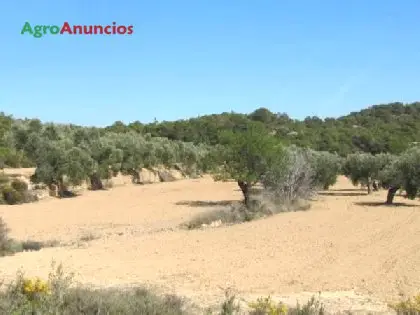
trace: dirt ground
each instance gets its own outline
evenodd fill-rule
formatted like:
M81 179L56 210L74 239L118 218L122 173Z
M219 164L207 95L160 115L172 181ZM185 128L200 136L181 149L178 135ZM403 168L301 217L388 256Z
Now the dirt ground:
M384 207L385 191L376 192L369 196L343 178L327 192L321 193L309 211L280 214L269 218L233 226L191 231L179 229L177 225L188 220L198 213L215 209L230 201L240 199L241 195L234 183L215 183L210 177L206 178L140 186L129 185L99 192L85 192L83 196L63 200L49 199L31 204L0 207L0 213L11 229L11 236L18 239L53 240L74 244L70 246L43 249L37 252L27 252L0 259L0 279L12 280L20 267L29 275L47 276L52 260L63 263L66 271L76 272L76 280L97 286L131 285L139 283L153 286L165 291L186 296L202 305L211 305L223 299L224 289L231 287L242 297L246 299L269 295L293 303L298 299L303 302L313 294L321 291L321 297L329 310L386 311L386 301L418 293L420 289L420 202L395 197L400 206ZM86 243L82 239L94 239Z

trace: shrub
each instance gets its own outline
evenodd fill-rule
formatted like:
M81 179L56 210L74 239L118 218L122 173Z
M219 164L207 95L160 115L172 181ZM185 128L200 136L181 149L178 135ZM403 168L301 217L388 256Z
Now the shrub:
M209 225L214 222L220 221L224 224L230 224L239 223L252 220L253 219L252 210L248 209L244 204L236 204L228 207L229 208L214 210L199 214L194 217L187 223L181 226L185 227L189 229L194 229L202 227L202 225Z
M38 278L26 278L22 272L18 273L15 281L7 286L4 291L0 292L0 314L58 314L67 315L90 314L143 314L158 315L163 314L174 315L189 314L187 309L183 300L177 297L170 295L161 297L143 288L138 288L131 290L105 289L99 290L92 290L73 285L73 275L65 275L60 264L57 268L53 263L53 270L46 281Z
M55 241L45 242L47 243L35 241L30 240L21 242L8 237L10 230L0 216L0 257L2 256L11 255L15 253L29 250L33 250L37 251L45 247L53 247L59 245L59 243Z
M232 315L237 313L240 312L240 305L238 301L237 303L236 297L230 290L226 290L225 293L225 299L221 306L220 313L218 314L223 315Z
M3 173L5 172L1 172L0 175L0 186L4 185L9 183L10 179L9 178L6 174Z
M14 179L11 183L11 187L15 190L19 192L23 192L28 190L28 184L25 182L18 179Z
M259 298L256 302L252 302L247 305L251 308L251 310L250 315L284 315L288 314L288 309L286 305L281 302L279 303L275 303L272 301L270 296L266 298Z
M7 226L6 224L0 216L0 256L4 256L8 250L9 246L9 241L8 234L10 230Z
M263 191L258 195L253 195L249 203L248 207L241 203L231 205L227 208L214 210L202 213L195 216L188 222L181 225L183 227L190 229L195 229L200 228L204 225L210 225L219 221L223 224L237 224L250 221L269 216L282 212L308 210L311 206L307 203L301 200L297 200L288 204L275 204L275 198L265 191Z
M248 303L248 307L251 309L246 314L252 315L321 315L325 315L325 311L324 307L319 300L313 297L303 305L297 303L296 307L288 307L282 302L275 303L270 296L265 298L261 297L256 300L256 301ZM228 294L226 297L221 310L219 314L223 315L242 314L246 313L240 311L240 308L234 295Z
M417 295L411 298L409 298L405 301L400 302L395 304L390 304L389 307L396 311L398 315L400 314L409 315L413 315L420 314L420 294Z
M7 185L0 188L0 193L1 197L0 199L3 200L3 204L13 205L25 203L34 202L38 200L38 198L35 194L28 190L20 190L24 187L21 183L24 183L22 182L20 183L16 183L15 184L15 188L16 186L19 190L16 190L14 187Z
M2 188L2 192L3 198L7 204L12 205L23 203L23 199L24 197L22 193L18 191L17 191L10 186L5 186Z

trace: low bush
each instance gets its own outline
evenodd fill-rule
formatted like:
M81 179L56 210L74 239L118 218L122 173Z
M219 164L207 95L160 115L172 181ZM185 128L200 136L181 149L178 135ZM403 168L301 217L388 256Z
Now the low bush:
M0 204L13 205L34 202L38 200L37 196L33 192L28 189L28 184L25 182L18 179L14 179L11 181L7 176L3 174L4 175L0 175Z
M14 179L11 183L11 187L15 190L19 192L23 192L28 190L28 184L22 180Z
M0 216L0 256L2 256L8 251L9 247L9 241L8 234L10 230L9 229L6 224Z
M286 305L281 302L277 303L276 303L272 301L270 296L266 298L259 298L256 302L252 302L248 304L252 311L251 310L250 314L255 315L284 315L288 314L288 309Z
M241 203L230 205L229 207L201 213L195 216L188 222L180 226L189 229L195 229L203 227L219 221L224 225L237 224L251 221L283 212L298 211L308 210L310 208L310 204L304 200L298 200L288 203L281 202L277 204L275 199L267 192L263 192L258 195L253 196L248 207Z
M397 303L390 304L389 307L396 311L397 315L416 315L420 314L420 294L417 295L404 301Z
M74 282L72 274L65 274L61 265L57 265L53 262L52 269L47 280L26 277L23 272L19 271L14 281L6 285L0 286L0 314L49 314L72 315L121 314L128 315L132 314L165 315L213 314L224 315L244 314L257 315L324 315L325 311L321 303L317 301L314 297L302 306L288 307L281 302L277 303L273 302L270 297L258 299L254 302L248 303L248 310L244 311L236 296L227 291L224 302L214 311L209 309L205 310L188 302L184 299L173 295L160 295L143 287L139 287L127 289L92 289L78 285Z
M144 288L138 288L130 290L112 289L93 290L74 285L73 279L73 275L65 275L61 265L57 267L53 263L53 271L51 272L47 281L37 278L26 278L22 272L18 273L15 281L6 286L0 293L0 314L54 314L67 315L90 314L144 314L157 315L166 314L170 315L193 314L187 310L186 303L180 298L170 295L162 297L149 291Z
M226 291L225 301L221 304L219 315L237 315L241 314L256 315L325 315L326 313L325 308L319 300L313 297L303 305L298 304L294 307L289 307L282 302L274 302L270 296L266 297L261 297L254 301L247 303L248 309L247 311L242 310L239 302L235 295L228 291Z
M0 257L14 254L19 252L26 251L37 251L43 248L48 247L52 247L60 245L57 241L43 242L34 241L30 240L24 241L19 241L9 238L8 234L10 231L6 224L0 216Z

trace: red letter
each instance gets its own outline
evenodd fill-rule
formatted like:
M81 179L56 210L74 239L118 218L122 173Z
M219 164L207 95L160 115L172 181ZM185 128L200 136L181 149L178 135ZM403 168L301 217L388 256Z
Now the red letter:
M111 23L113 24L112 29L112 34L115 34L116 32L116 22Z
M83 34L83 29L81 25L75 25L74 24L73 29L74 34L80 33L78 34Z
M87 34L92 34L92 29L93 29L92 25L88 26L84 25L83 28L85 36Z
M111 34L111 31L109 29L112 27L108 25L108 27L107 25L104 29L104 32L109 35Z
M129 25L131 26L128 26L128 30L127 34L129 35L133 34L133 25Z
M68 22L64 22L64 23L61 29L60 34L63 34L64 32L68 32L68 34L73 34L70 26Z
M121 35L123 35L127 32L127 28L124 26L118 26L117 29L117 33Z
M103 27L99 25L95 25L94 28L94 33L95 35L99 33L100 34L102 35L103 33Z

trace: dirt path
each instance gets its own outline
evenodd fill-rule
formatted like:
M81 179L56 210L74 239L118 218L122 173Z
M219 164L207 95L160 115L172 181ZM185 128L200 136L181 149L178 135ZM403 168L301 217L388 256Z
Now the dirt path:
M377 205L385 199L383 191L367 197L343 179L326 195L321 195L308 212L285 213L265 219L235 226L193 231L168 230L209 207L191 207L184 201L222 201L239 199L240 195L234 183L215 183L209 178L199 179L144 186L129 186L103 192L89 192L81 197L65 200L50 200L40 203L0 208L0 213L12 230L12 236L17 238L75 240L88 231L102 237L89 243L88 248L53 248L0 259L0 278L12 279L17 269L21 267L30 275L47 276L52 258L63 263L67 270L76 272L78 281L99 285L121 285L145 283L176 293L188 296L201 303L212 304L224 296L221 288L234 287L241 296L252 297L269 294L293 301L298 297L309 297L303 293L323 291L330 309L347 308L384 311L384 304L376 301L398 298L402 294L411 295L420 292L420 202L397 200L406 202L405 206L389 207Z

